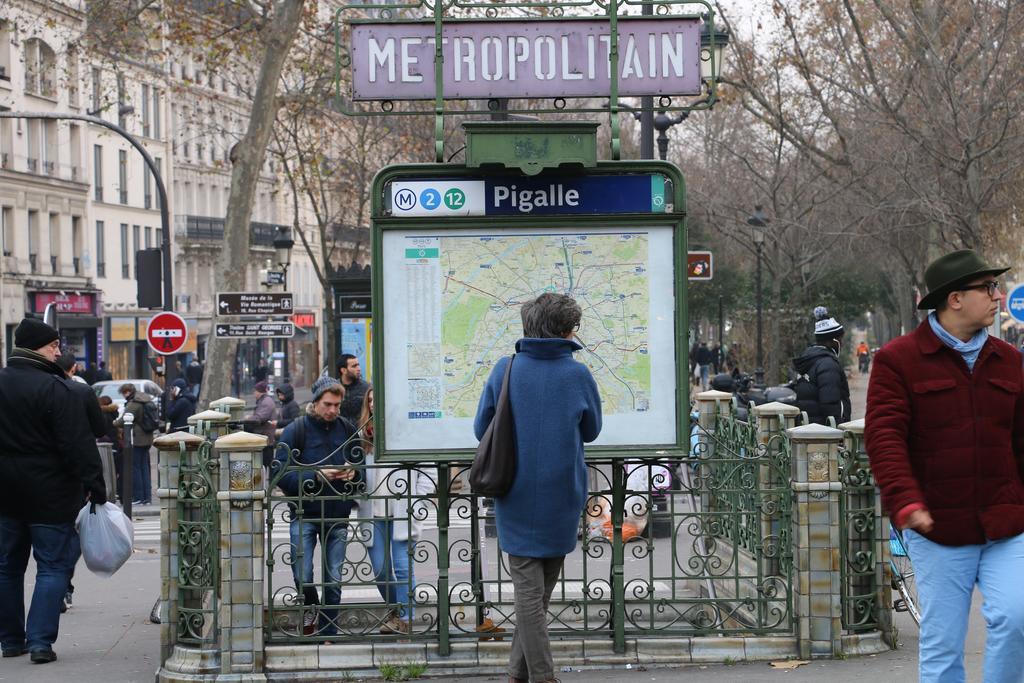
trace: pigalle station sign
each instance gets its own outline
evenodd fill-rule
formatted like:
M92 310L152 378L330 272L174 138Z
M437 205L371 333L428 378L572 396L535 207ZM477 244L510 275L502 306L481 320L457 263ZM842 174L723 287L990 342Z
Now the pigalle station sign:
M610 92L612 38L610 21L598 19L568 19L556 21L469 21L444 23L441 40L443 99L599 97ZM403 100L434 99L436 38L434 22L354 23L350 36L354 100ZM634 18L617 21L618 89L619 96L666 95L698 95L701 91L700 68L700 19L693 17Z

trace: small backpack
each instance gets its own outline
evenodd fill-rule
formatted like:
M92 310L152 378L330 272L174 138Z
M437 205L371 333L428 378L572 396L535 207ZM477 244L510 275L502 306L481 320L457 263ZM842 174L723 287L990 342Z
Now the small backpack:
M154 401L142 402L143 409L140 416L139 425L142 430L148 434L159 430L160 418L159 410Z

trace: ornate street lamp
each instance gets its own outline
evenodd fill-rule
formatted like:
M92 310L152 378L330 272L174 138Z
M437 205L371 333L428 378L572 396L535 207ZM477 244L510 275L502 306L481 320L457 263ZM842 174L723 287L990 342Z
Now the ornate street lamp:
M755 381L760 386L764 386L763 337L763 330L762 311L763 307L762 290L762 252L765 239L765 229L769 221L763 211L763 206L759 204L755 206L754 213L746 220L752 229L752 238L756 251L756 320L757 324Z
M730 35L726 29L716 26L713 33L706 18L702 25L700 34L701 42L700 58L701 62L701 79L706 82L712 80L717 83L720 77L725 49L729 43ZM714 39L712 48L712 34Z
M273 246L275 250L275 260L282 273L282 287L284 291L288 291L287 282L287 274L291 259L294 242L291 228L284 225L278 225L276 231ZM285 383L289 382L288 339L278 339L274 341L278 345L278 349L282 354L282 376Z

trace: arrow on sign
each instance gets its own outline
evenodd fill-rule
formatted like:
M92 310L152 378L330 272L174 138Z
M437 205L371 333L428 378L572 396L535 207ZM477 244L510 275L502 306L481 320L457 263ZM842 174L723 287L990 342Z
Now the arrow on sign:
M230 308L229 302L225 301L221 301L219 305L221 309L226 309Z

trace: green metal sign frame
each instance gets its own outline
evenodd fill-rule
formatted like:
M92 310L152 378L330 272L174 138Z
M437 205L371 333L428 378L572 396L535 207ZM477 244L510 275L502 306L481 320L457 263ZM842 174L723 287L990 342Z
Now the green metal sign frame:
M564 230L568 221L578 231L613 226L627 230L671 227L673 243L673 269L676 400L675 442L655 446L589 446L586 452L592 458L685 457L689 447L689 378L687 356L687 288L686 267L687 241L684 179L678 167L669 162L651 161L599 162L584 172L588 175L661 174L672 185L671 204L663 213L555 216L488 216L394 217L387 210L385 194L392 182L407 179L478 179L488 177L488 171L455 164L412 164L391 166L381 170L374 179L371 228L373 254L372 291L375 314L375 336L380 339L387 335L385 310L400 303L384 299L384 277L393 266L383 256L384 234L389 231L422 231L427 235L465 228L495 230L508 228L535 231L557 228ZM387 444L385 419L387 363L384 343L374 343L372 356L375 385L375 452L379 460L414 462L441 461L471 461L475 452L471 449L449 450L429 448L415 451L390 449ZM541 178L545 176L523 174L523 178ZM500 175L507 176L515 171L503 170ZM558 174L563 177L567 171L559 169Z
M627 112L619 103L619 43L618 22L620 18L701 18L707 25L707 43L701 45L701 60L710 62L712 74L716 72L716 12L710 0L501 0L397 0L394 4L384 5L353 1L339 8L335 15L335 109L348 116L432 115L434 119L435 161L444 163L445 115L488 116L496 112L529 114L604 113L608 115L611 132L610 149L612 160L620 159L620 113ZM608 19L610 30L610 87L608 93L597 93L592 97L608 100L597 108L585 97L571 105L564 97L555 98L546 106L528 98L486 100L486 109L476 109L467 100L445 100L442 40L444 26L462 21L521 21L525 19L541 22L593 19ZM432 100L398 105L392 100L381 100L373 107L350 101L343 85L343 73L351 67L352 59L346 40L352 25L370 23L395 23L425 20L434 24L436 46L434 60L435 95ZM703 79L704 95L695 101L683 102L668 95L655 98L654 107L660 111L671 112L694 111L712 108L718 99L718 86L715 78ZM519 107L515 106L516 101L524 103Z

